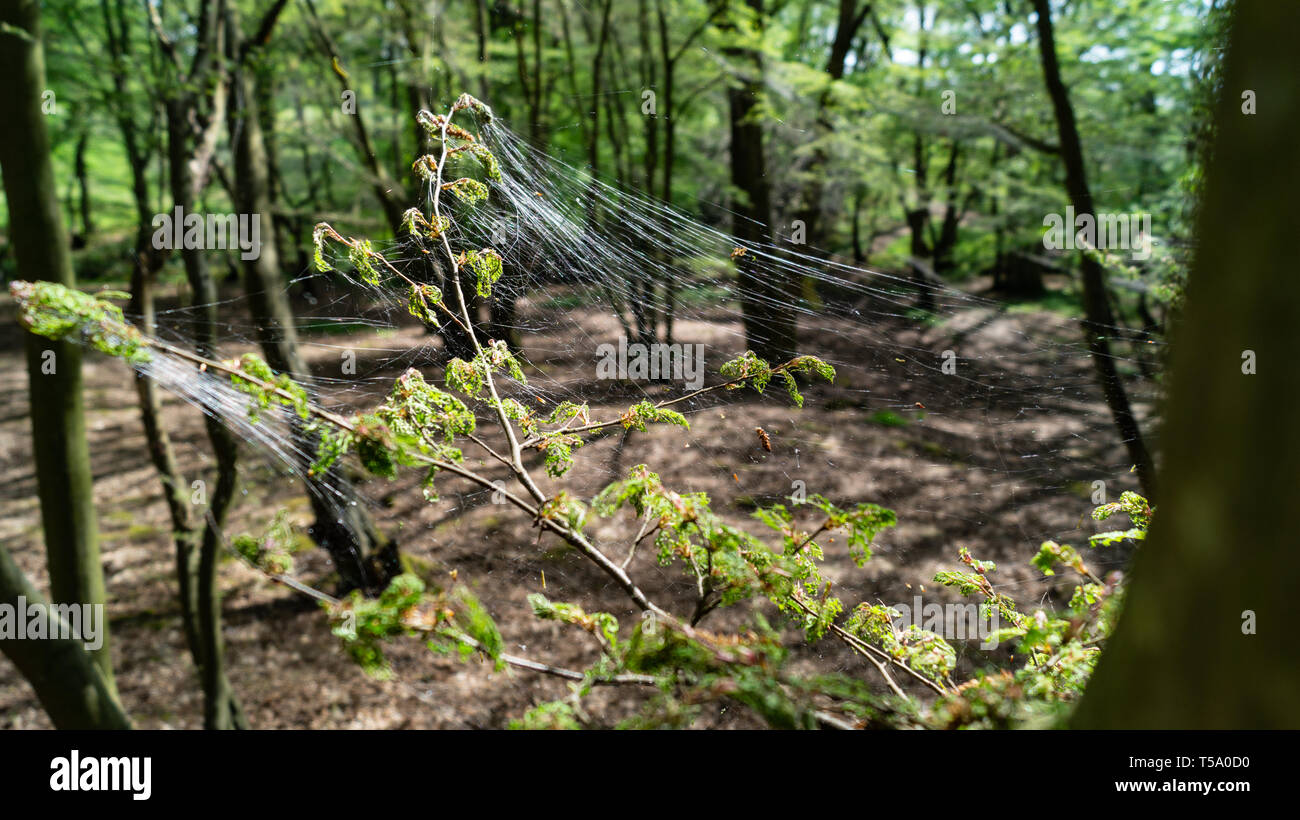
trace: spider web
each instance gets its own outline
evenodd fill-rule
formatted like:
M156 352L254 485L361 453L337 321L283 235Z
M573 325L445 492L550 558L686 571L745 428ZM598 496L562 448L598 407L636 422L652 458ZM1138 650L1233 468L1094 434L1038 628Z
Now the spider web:
M747 515L754 505L782 502L794 492L819 493L838 503L875 502L896 510L901 526L882 535L865 578L857 569L859 598L911 596L899 581L926 582L935 566L952 565L958 545L1023 566L1043 540L1077 538L1095 481L1104 481L1108 500L1138 486L1095 381L1077 321L1046 311L1017 311L1001 301L946 285L934 288L932 313L917 312L917 287L910 277L850 264L777 235L772 242L742 242L715 224L566 164L534 147L498 120L481 127L479 137L499 159L502 177L483 206L454 212L448 236L455 250L491 247L501 253L504 271L492 298L514 300L513 330L521 341L527 384L497 376L501 393L545 414L562 401L591 404L592 419L607 420L641 399L657 402L693 392L679 380L597 379L598 349L636 330L636 311L658 315L657 343L703 344L706 385L721 383L718 367L747 348L734 256L741 248L758 277L801 283L800 298L775 304L798 318L799 353L819 356L838 370L834 385L807 385L805 410L794 409L776 385L761 398L749 390L711 392L676 404L692 427L598 435L575 454L579 465L560 482L538 481L549 494L560 485L587 499L643 459L678 491L706 490L716 510L760 534ZM298 318L299 345L314 368L306 387L314 402L349 414L375 406L408 366L438 384L447 355L442 339L409 315L400 281L365 285L340 256L332 260L342 274L303 271L286 287L320 295ZM438 527L473 510L491 510L491 491L445 476L438 481L442 499L416 523L400 520L402 549L433 553L491 549L513 573L532 576L545 571L552 588L611 587L585 567L547 561L531 533L468 525L447 536ZM163 354L141 368L169 392L222 418L243 439L242 470L261 461L281 472L299 474L314 456L294 443L287 410L266 410L257 424L248 419L248 398L223 379ZM1068 588L1020 567L995 579L995 587L1024 604ZM223 355L254 348L255 331L239 297L222 303ZM334 505L367 504L390 527L392 488L373 481L335 491ZM401 270L440 248L424 239L376 241L375 248ZM630 566L639 583L652 576L669 593L689 591L690 579L643 556ZM163 337L185 348L194 305L160 314ZM1120 369L1137 370L1136 349L1117 326L1112 346ZM1127 384L1140 412L1149 413L1157 391L1151 382L1130 378ZM508 482L508 472L466 448L467 463ZM625 549L599 529L595 541L622 562ZM1092 567L1106 569L1123 563L1124 555L1089 556ZM673 338L662 319L672 290ZM726 214L718 204L699 203L700 213ZM771 438L770 453L754 433L758 426ZM356 357L355 374L341 367L349 355ZM487 429L490 415L479 407L480 424ZM423 190L426 217L433 190ZM518 606L504 597L484 603Z

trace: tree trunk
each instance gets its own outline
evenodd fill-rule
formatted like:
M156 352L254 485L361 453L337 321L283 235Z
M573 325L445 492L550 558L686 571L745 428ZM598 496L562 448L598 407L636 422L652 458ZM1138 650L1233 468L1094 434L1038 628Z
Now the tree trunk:
M353 125L355 142L360 158L369 174L371 187L385 214L385 218L395 236L401 234L402 215L407 207L404 186L392 178L380 161L368 131L360 102L355 100L356 108L349 116ZM336 47L319 17L313 3L305 3L309 13L308 21L322 51L329 58L341 92L356 92L353 81L343 67ZM265 158L266 150L260 127L256 140L259 154ZM227 35L239 43L236 52L242 49L243 38L238 32ZM251 70L242 65L237 69L236 74L250 74ZM252 78L244 81L250 91L256 89ZM251 109L253 103L240 100L238 105L247 104ZM232 114L237 106L232 105Z
M728 55L747 63L748 75L737 79L728 91L730 133L731 181L744 195L744 201L734 204L733 233L743 247L769 244L771 237L770 185L767 178L762 125L755 113L763 88L763 64L761 54L753 50L728 48ZM738 282L748 348L774 365L788 360L797 351L796 322L793 307L798 295L798 282L775 278L771 271L759 271L752 253L737 256ZM746 0L748 6L761 17L763 12L762 0Z
M81 349L71 341L53 341L26 334L33 441L33 457L38 484L53 602L104 605L106 596L98 542L91 472L82 402ZM46 280L69 286L75 285L66 230L61 218L41 97L46 84L39 18L41 5L35 0L1 0L0 5L0 77L0 108L6 124L0 131L0 159L18 277L30 280ZM116 695L106 627L103 645L93 654L108 695Z
M0 651L12 661L26 680L33 686L38 699L57 729L130 729L130 722L109 682L81 640L67 638L39 640L0 639ZM35 605L43 610L46 603L41 594L20 571L5 548L0 547L0 604L17 608L20 602L27 607ZM0 20L11 20L4 7L10 0L0 4ZM106 617L102 629L108 629Z
M79 246L83 247L87 244L94 233L89 181L86 162L89 134L84 130L79 136L76 148L74 170L78 185L78 212L81 230L79 237L74 238Z
M235 438L216 412L205 412L205 426L218 467L216 484L208 503L208 519L200 537L196 521L192 538L176 538L176 560L182 611L190 647L205 695L204 723L207 729L247 728L247 721L225 673L216 560L221 550L220 531L233 500L237 479L237 446ZM190 137L189 109L195 102L192 98L178 97L167 100L169 170L173 204L190 214L198 199L210 160L219 123L224 110L225 86L219 83L213 95L212 121L203 141L196 145ZM209 268L205 251L187 247L180 251L191 293L195 352L204 357L214 358L217 334L217 310L218 290Z
M872 7L870 0L859 6L862 0L839 0L836 29L825 68L826 84L817 99L813 139L819 141L827 139L833 130L831 112L833 84L843 78L849 53L856 36ZM808 179L802 194L802 205L795 217L803 222L809 252L818 255L827 251L829 230L823 209L825 195L825 167L828 160L828 151L820 144L815 148L804 172Z
M385 588L389 579L400 571L396 545L379 532L363 506L352 502L356 495L336 466L321 476L306 478L306 462L294 465L307 483L315 520L309 531L313 540L330 554L343 590L360 589L373 595ZM307 383L310 374L298 348L294 319L282 279L274 242L263 242L259 253L244 262L244 281L260 345L269 366L290 375L297 381ZM245 66L238 63L232 74L232 100L227 124L235 155L235 196L238 212L252 216L270 214L268 166L261 127L253 106L256 99L253 73ZM232 5L227 5L227 45L232 55L243 55L244 47L237 14ZM307 440L300 427L295 433L297 451L315 453L315 442Z
M1154 463L1146 447L1110 350L1108 335L1113 329L1113 317L1106 294L1105 271L1092 255L1084 254L1081 261L1085 318L1083 328L1093 364L1118 431L1125 445L1144 492L1148 498L1155 499ZM1068 93L1061 79L1048 0L1033 0L1036 12L1040 51L1046 87L1053 104L1058 130L1061 153L1066 172L1066 189L1077 214L1093 215L1093 200L1087 183L1081 143Z
M477 49L476 57L478 63L479 83L478 98L486 102L490 100L490 84L489 61L487 46L489 31L489 14L486 0L475 0L475 26Z
M675 103L674 99L676 62L681 52L676 55L671 53L667 18L664 7L665 0L655 0L655 5L659 43L664 75L661 111L664 122L661 199L670 209L673 202L673 188L676 146ZM676 309L677 278L669 275L664 284L663 326L665 344L674 344L674 329ZM671 211L667 211L661 216L666 229L671 228ZM653 191L653 181L649 180L647 190ZM651 150L648 134L647 151Z
M1300 289L1295 278L1293 220L1277 206L1290 200L1300 182L1300 160L1293 138L1300 126L1300 101L1290 88L1300 69L1300 7L1291 4L1239 3L1236 8L1215 120L1218 130L1199 214L1196 257L1188 284L1184 321L1175 336L1159 508L1149 538L1135 555L1128 603L1072 722L1078 728L1300 729L1300 637L1294 629L1295 593L1291 571L1300 485L1293 474L1300 457L1300 428L1284 419L1300 402L1300 380L1292 358L1300 343ZM1258 93L1258 113L1242 114L1240 94L1247 88ZM1253 351L1258 373L1243 373L1245 351Z

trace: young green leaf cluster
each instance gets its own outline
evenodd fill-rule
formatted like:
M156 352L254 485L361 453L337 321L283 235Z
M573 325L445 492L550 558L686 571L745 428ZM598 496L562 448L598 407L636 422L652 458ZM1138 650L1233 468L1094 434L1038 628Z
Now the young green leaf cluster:
M257 422L262 411L277 405L291 407L302 420L310 418L310 402L306 390L285 373L276 374L261 356L251 352L243 354L239 359L229 360L223 363L233 372L229 380L235 388L253 397L248 407L248 416L251 421Z
M799 390L796 375L801 374L816 375L829 382L835 379L835 370L831 365L816 357L808 355L798 356L783 364L774 367L748 349L744 354L725 363L720 370L721 374L730 380L726 389L738 389L749 385L762 394L774 376L780 377L791 400L798 408L803 406L804 398Z
M928 712L927 723L938 728L970 727L1001 728L1024 725L1057 725L1083 691L1123 605L1124 585L1122 578L1103 582L1086 567L1079 552L1072 547L1045 541L1031 564L1047 577L1055 575L1057 565L1068 567L1080 576L1063 614L1040 609L1032 614L1019 613L1008 597L995 593L985 574L993 570L992 564L975 560L963 549L961 559L973 572L940 573L935 580L958 588L963 593L983 596L986 607L996 607L1002 619L1010 625L993 636L999 641L1015 641L1016 652L1028 659L1020 669L980 675L937 701ZM1133 526L1129 530L1092 537L1091 544L1103 547L1127 538L1144 540L1154 512L1144 497L1127 491L1119 501L1097 507L1092 514L1095 520L1105 520L1117 512L1127 513Z
M86 343L105 354L122 359L133 365L146 364L151 358L141 333L125 321L121 308L105 300L112 298L127 298L127 294L107 290L95 296L55 283L43 281L30 282L16 281L10 284L10 293L19 306L18 320L20 325L34 334L57 340L71 337L76 341Z
M285 510L280 510L267 530L260 538L247 534L241 534L232 540L231 545L236 552L254 567L272 576L284 576L292 573L294 564L290 550L294 542L292 526Z
M462 585L458 585L448 592L429 592L425 583L414 574L405 573L395 577L379 598L369 599L356 590L346 600L327 604L334 635L340 639L345 652L369 674L379 679L391 678L391 668L383 651L383 642L397 636L427 636L430 650L440 653L455 651L465 658L481 652L496 661L499 669L504 644L497 626L475 595Z

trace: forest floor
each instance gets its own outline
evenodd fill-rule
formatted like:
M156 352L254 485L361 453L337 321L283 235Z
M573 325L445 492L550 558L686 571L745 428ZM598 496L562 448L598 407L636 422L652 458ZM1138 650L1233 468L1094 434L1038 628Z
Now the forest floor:
M579 451L568 487L585 498L638 463L646 463L678 491L705 491L728 521L762 535L751 509L789 497L794 480L838 503L875 502L898 511L899 525L882 533L866 568L858 568L836 544L827 544L826 573L845 602L955 601L949 591L930 583L936 571L956 566L959 546L998 563L995 585L1025 608L1067 601L1076 581L1064 574L1045 580L1027 564L1044 539L1081 544L1100 527L1087 518L1094 481L1104 480L1110 497L1137 486L1080 344L1077 323L1053 312L978 305L932 325L879 317L868 325L846 313L801 326L801 349L837 363L836 384L810 386L803 411L791 407L782 390L718 393L690 409L691 431L670 427L600 437ZM255 728L500 728L538 702L564 696L567 684L552 678L432 654L416 639L391 642L392 680L374 681L344 656L319 607L232 559L221 564L229 676ZM169 520L147 452L131 376L123 363L90 353L85 358L85 393L114 663L122 698L136 725L145 728L193 728L202 725L201 695L179 621ZM440 478L441 502L423 501L416 476L361 482L379 524L435 585L453 571L479 595L500 626L509 651L556 665L580 669L595 657L585 634L533 618L525 596L534 592L613 613L626 622L638 617L623 594L581 557L466 482ZM31 458L25 363L11 302L5 297L0 314L0 539L38 587L47 588L38 503ZM430 344L422 327L406 325L382 335L361 326L352 333L304 333L305 351L318 373L337 376L340 349L358 351L358 384L331 397L357 409L374 404L410 361L394 361L393 353ZM594 380L593 351L572 340L573 307L564 321L522 340L541 383L590 396L594 418L610 418L643 396L631 384ZM226 530L260 532L280 507L305 529L311 514L300 485L273 462L245 449L241 464L243 489ZM186 480L214 475L200 414L170 395L163 411ZM659 567L650 549L641 549L628 569L651 598L689 613L694 586L679 566ZM47 727L49 720L11 663L0 661L0 728ZM786 630L800 671L839 671L879 682L872 667L830 639L809 648L796 630ZM712 319L704 312L677 327L677 339L733 353L739 328L723 313ZM591 521L587 530L621 562L636 525L621 518ZM310 548L296 555L298 579L330 590L332 568L322 551ZM612 342L620 335L614 318L593 308L581 321L589 337ZM961 671L1010 656L1007 646L987 655L971 644L961 645ZM747 604L714 613L703 625L714 628L741 626L753 609ZM1139 413L1150 418L1154 388L1149 382L1136 383ZM956 349L963 364L955 377L939 372L939 356ZM705 726L745 725L723 708L706 714ZM1116 570L1124 555L1086 555L1093 569ZM546 328L545 311L566 309L535 302L523 305ZM772 436L772 453L762 449L753 429L760 425ZM608 703L609 714L627 714L629 703ZM252 347L233 344L222 347L227 357ZM708 361L712 384L720 359ZM758 609L779 624L771 605Z

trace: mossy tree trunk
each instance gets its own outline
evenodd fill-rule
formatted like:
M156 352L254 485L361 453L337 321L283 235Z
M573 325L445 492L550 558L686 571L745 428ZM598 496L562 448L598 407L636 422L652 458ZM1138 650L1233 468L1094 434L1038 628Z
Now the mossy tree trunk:
M110 684L111 678L106 678L83 642L74 638L40 640L24 639L0 639L0 651L11 660L34 689L38 699L58 729L129 729L130 722ZM44 598L14 563L7 550L0 546L0 604L16 608L20 602L29 608L34 604L39 608L45 606ZM106 634L107 620L103 625Z
M28 334L26 338L35 471L37 476L52 598L56 603L104 605L106 596L98 544L91 471L82 403L81 351L75 343L52 341ZM35 0L2 0L0 8L0 116L0 161L19 278L75 284L68 238L61 216L52 167L43 96L47 91L40 26L40 4ZM106 627L102 647L93 653L108 696L116 696ZM59 685L57 676L45 679L48 685Z

